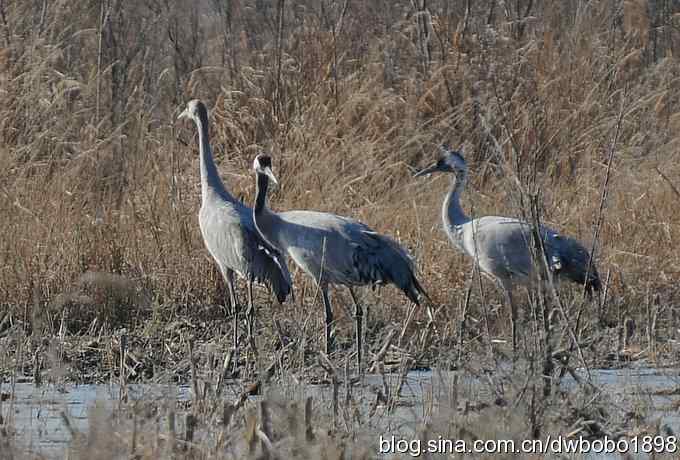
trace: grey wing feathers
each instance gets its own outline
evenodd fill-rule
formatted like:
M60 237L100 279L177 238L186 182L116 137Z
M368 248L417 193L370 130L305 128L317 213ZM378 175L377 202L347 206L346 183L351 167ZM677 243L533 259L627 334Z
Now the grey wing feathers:
M529 248L533 245L532 226L516 219L490 216L478 218L475 225L476 229L475 239L479 250L480 263L488 270L502 280L516 276L523 277L528 277L533 265ZM541 234L546 258L552 272L559 276L563 276L581 285L585 284L588 291L599 290L601 286L599 276L593 263L588 270L590 256L588 251L575 239L559 234L549 227L541 227Z
M284 302L291 291L292 285L289 272L284 260L277 254L269 251L257 233L248 215L239 219L229 212L224 211L219 213L200 213L200 223L206 246L217 262L225 267L235 271L244 278L268 284L276 295L279 302Z
M366 226L366 230L360 230L361 236L358 242L354 243L354 250L352 256L353 264L360 281L365 284L383 283L391 283L401 289L412 302L419 304L419 293L429 299L429 297L414 275L413 261L403 248L395 241L389 237L370 231Z
M531 256L528 246L531 240L530 227L515 219L504 218L491 216L487 216L477 219L474 223L473 235L467 243L469 256L475 257L476 254L483 269L502 280L517 277L524 278L528 277L532 267Z
M323 266L324 279L331 284L360 285L392 283L397 286L414 302L418 304L418 295L422 294L429 299L427 294L414 275L413 262L404 249L394 240L386 236L378 234L362 223L353 219L326 213L311 211L288 211L277 214L288 227L288 233L284 234L292 243L299 255L297 263L313 277L317 277Z

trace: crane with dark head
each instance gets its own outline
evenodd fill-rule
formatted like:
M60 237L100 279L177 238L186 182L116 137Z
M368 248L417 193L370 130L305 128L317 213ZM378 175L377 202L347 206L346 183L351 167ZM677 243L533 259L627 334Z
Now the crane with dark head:
M516 348L516 330L517 312L512 296L513 288L518 285L530 285L536 277L532 275L535 268L530 245L532 240L532 225L514 218L494 216L487 216L471 219L466 215L460 204L460 196L466 184L468 169L466 162L461 153L443 145L437 162L416 173L415 178L435 173L451 173L453 177L450 189L444 200L442 208L442 220L444 229L451 243L459 250L471 257L483 272L491 277L503 288L511 308L513 352ZM589 253L577 240L560 234L549 227L541 226L539 232L548 266L554 276L554 280L566 279L584 286L588 293L599 291L601 287L600 278Z
M273 173L271 159L268 155L260 154L254 160L253 167L256 177L256 200L253 212L256 228L263 238L276 248L287 254L320 288L325 309L325 341L326 353L330 353L332 348L331 330L333 317L328 291L329 285L343 285L348 286L355 308L358 371L361 372L363 310L357 299L352 287L357 286L381 284L392 284L401 289L410 300L418 305L420 295L427 295L416 277L413 262L407 251L391 238L377 233L361 222L329 213L302 210L282 212L271 211L266 205L266 197L270 181L278 183Z

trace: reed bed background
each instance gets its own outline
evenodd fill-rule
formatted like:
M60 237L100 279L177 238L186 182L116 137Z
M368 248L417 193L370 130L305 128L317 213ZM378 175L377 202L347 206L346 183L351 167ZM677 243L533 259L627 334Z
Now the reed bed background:
M119 1L6 1L0 2L0 293L2 328L16 327L31 335L134 329L187 317L204 320L224 318L222 281L202 243L196 217L201 198L194 128L174 120L188 99L198 97L209 105L212 140L218 167L229 190L250 204L255 189L250 166L258 147L274 152L275 170L282 183L271 200L274 209L317 209L354 217L397 239L412 251L424 284L439 307L438 342L454 342L467 289L472 286L471 314L490 318L493 333L506 333L507 312L497 308L501 294L488 283L481 292L471 281L471 262L449 246L440 226L440 204L449 180L415 181L411 173L434 159L441 142L464 146L472 177L462 202L472 215L527 215L527 197L537 195L543 221L594 246L598 268L607 281L608 297L592 327L622 327L627 319L639 322L643 347L676 334L680 181L677 148L680 130L678 60L680 3L675 1L391 1L271 1L125 2ZM309 340L319 340L321 310L312 304L313 287L300 272L295 277L298 301L271 307L286 329L313 317ZM373 333L402 320L407 306L397 291L387 288L364 297L371 306ZM264 290L258 290L262 313L270 310L271 301ZM352 325L339 309L341 330Z
M422 282L434 301L435 321L429 323L423 310L409 323L405 299L391 287L362 293L369 309L367 338L371 374L406 373L418 366L457 370L485 385L490 395L464 404L443 399L441 416L422 430L453 436L540 436L546 433L628 436L647 422L635 410L607 413L608 399L574 373L574 367L607 366L642 359L650 365L677 364L680 198L679 135L680 63L680 2L673 0L579 1L302 0L98 1L0 0L0 381L63 382L183 382L192 384L192 399L181 411L205 438L192 444L193 431L174 433L172 404L162 410L121 395L117 412L93 408L90 425L102 430L73 434L72 455L87 458L92 454L218 458L244 456L223 449L240 443L251 457L317 458L319 449L335 442L344 458L371 457L375 446L342 451L345 442L360 440L378 409L389 415L400 392L370 389L367 404L351 398L352 320L343 305L347 293L335 290L339 353L329 358L319 354L323 317L314 287L303 274L294 272L296 299L278 306L263 288L258 288L258 355L241 355L241 374L231 374L223 363L232 359L223 282L201 240L197 220L201 193L195 128L175 120L189 99L200 98L209 105L212 143L219 170L229 190L250 204L255 190L251 164L258 149L270 150L281 185L270 200L273 209L317 209L354 217L398 239L414 255ZM414 180L411 173L434 160L442 142L464 148L471 176L462 204L471 215L508 215L548 224L592 246L607 294L589 302L577 288L562 289L560 299L540 290L523 298L522 359L510 370L503 366L510 318L499 291L472 271L472 262L450 246L440 226L440 206L450 178ZM290 400L270 393L270 379L328 383L336 389L333 410L314 411L315 429L310 436L306 399ZM20 456L10 424L0 420L0 451ZM226 377L255 382L235 399L220 394ZM564 392L558 383L569 373L578 381L577 393ZM122 441L114 448L97 434L113 430ZM264 392L265 409L246 401L255 392ZM659 424L638 431L655 434L669 429ZM350 394L338 405L337 387ZM0 401L15 399L3 386ZM270 428L266 403L276 422Z

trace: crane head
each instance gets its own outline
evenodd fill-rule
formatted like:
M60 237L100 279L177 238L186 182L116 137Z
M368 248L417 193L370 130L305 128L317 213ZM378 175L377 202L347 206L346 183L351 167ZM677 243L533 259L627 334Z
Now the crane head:
M445 144L440 147L441 154L437 162L422 170L416 173L413 177L420 177L437 172L447 172L457 174L467 172L467 166L464 158L461 152L452 150L448 145Z
M186 107L184 111L182 111L178 117L178 119L182 119L186 118L196 120L202 119L207 121L207 110L205 105L199 99L195 99L188 102Z
M265 154L258 154L255 158L253 164L253 168L256 174L264 174L276 184L278 184L278 181L274 175L272 169L272 164L271 157Z

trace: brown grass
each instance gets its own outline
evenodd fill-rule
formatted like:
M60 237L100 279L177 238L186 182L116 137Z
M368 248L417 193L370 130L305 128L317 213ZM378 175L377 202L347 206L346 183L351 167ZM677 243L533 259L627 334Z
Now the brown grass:
M596 250L599 272L610 280L605 316L609 325L621 326L629 315L636 319L642 347L674 334L680 267L678 198L668 181L680 187L677 149L680 129L678 70L674 8L651 10L644 1L582 3L520 1L505 10L493 2L428 3L426 12L414 12L411 2L318 2L200 2L196 8L151 2L9 2L0 3L0 160L0 303L20 329L57 333L66 311L82 313L79 324L66 324L69 332L84 332L96 317L110 328L143 326L149 318L165 320L181 315L204 316L209 306L222 303L222 282L202 244L196 219L200 196L194 129L174 122L185 101L198 96L210 105L212 142L222 178L233 193L251 203L254 190L250 164L258 146L272 150L281 186L271 199L274 209L318 209L355 217L396 238L414 253L423 282L440 308L437 342L440 346L456 335L472 262L451 248L440 228L439 208L448 180L414 181L410 173L432 160L440 142L464 145L472 176L463 204L472 215L524 215L528 208L520 190L540 193L544 221L589 243L594 234L610 148L614 148L612 175ZM315 293L305 276L295 275L298 302L275 308L286 332L316 348L321 326L319 311L307 297ZM386 326L401 325L407 307L401 295L390 288L366 296L377 346ZM507 313L496 309L500 295L487 285L489 304L473 285L471 313L476 319L489 315L492 334L506 333ZM339 307L341 335L349 342L351 322ZM81 284L89 272L98 274L88 290ZM613 147L614 131L621 112L621 131ZM585 328L592 332L600 327L591 317Z

